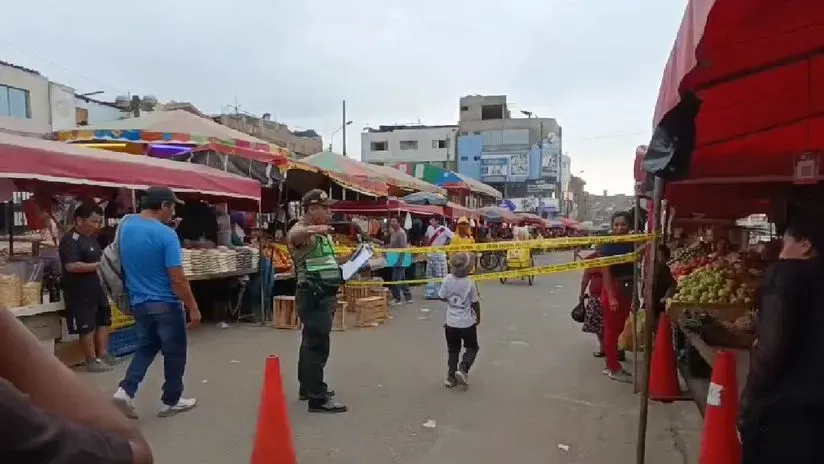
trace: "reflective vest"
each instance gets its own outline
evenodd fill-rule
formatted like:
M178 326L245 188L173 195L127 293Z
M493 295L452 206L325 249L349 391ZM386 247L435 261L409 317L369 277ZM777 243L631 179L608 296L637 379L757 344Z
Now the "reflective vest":
M310 247L302 247L298 249L288 246L293 259L297 282L301 283L305 281L307 272L314 272L321 273L324 271L337 270L338 266L333 242L328 235L318 235L310 237L310 241L315 243Z

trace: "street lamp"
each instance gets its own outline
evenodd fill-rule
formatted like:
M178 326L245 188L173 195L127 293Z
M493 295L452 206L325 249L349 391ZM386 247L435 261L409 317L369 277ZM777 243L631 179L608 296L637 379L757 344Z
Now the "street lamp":
M345 124L336 129L331 135L330 138L329 151L332 151L332 141L335 135L345 129L345 127L350 125L354 122L351 120L345 122Z

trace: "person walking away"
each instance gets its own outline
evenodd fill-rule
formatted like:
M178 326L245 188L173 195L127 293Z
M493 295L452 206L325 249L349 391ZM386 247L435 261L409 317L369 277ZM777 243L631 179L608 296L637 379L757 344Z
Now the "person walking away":
M109 372L117 359L108 353L108 338L112 317L110 305L96 272L102 251L95 237L101 226L102 220L102 209L90 204L80 204L74 211L72 229L61 238L58 249L63 270L62 275L62 284L67 314L67 323L70 332L79 335L85 358L85 369L89 372Z
M392 267L392 282L397 282L406 280L406 269L411 263L411 254L405 253L392 252L387 254L387 264ZM408 248L407 236L397 217L393 217L390 221L390 231L389 248L394 249ZM390 285L390 289L393 298L392 305L397 305L412 302L411 293L408 285L404 284Z
M765 273L757 295L756 338L751 350L749 372L741 398L739 430L742 441L743 464L789 463L808 464L824 462L824 449L819 442L824 431L824 312L824 265L821 258L824 251L824 218L820 214L790 213L779 260L771 265Z
M450 259L451 273L447 275L439 291L439 298L447 303L444 327L448 353L448 370L445 386L451 389L457 385L467 388L469 372L476 359L479 349L477 330L480 320L480 299L476 284L469 276L472 269L472 254L464 252L457 252ZM462 347L464 351L463 356L459 361Z
M601 270L603 281L601 297L601 302L604 309L604 348L606 360L606 369L602 372L612 379L624 383L632 382L631 375L620 364L618 345L618 340L631 309L634 263L615 264ZM621 210L613 215L611 221L611 231L613 236L625 235L629 233L632 220L631 213ZM602 246L598 254L603 257L615 256L632 253L634 249L633 243L613 243Z
M125 285L138 334L138 347L114 396L114 402L129 418L138 418L133 399L148 369L159 352L163 355L165 380L161 399L162 405L158 413L159 417L167 417L190 410L197 405L196 398L182 398L184 388L183 379L187 357L187 312L191 327L200 323L201 315L182 267L182 254L180 242L176 233L168 224L172 223L176 206L182 203L168 187L151 187L141 196L141 214L124 216L119 226L119 249Z
M603 280L601 270L597 268L589 268L584 271L582 278L579 299L579 304L583 305L584 309L584 320L582 326L582 331L586 333L594 334L598 340L599 350L593 353L593 357L602 358L606 356L604 348L604 315L601 303L602 284ZM598 253L594 253L582 259L592 259L597 257Z
M340 269L337 263L333 241L329 234L332 230L329 224L329 207L333 202L323 190L315 189L306 193L302 199L305 214L287 233L287 243L294 265L297 281L295 302L297 311L303 326L298 365L299 399L308 401L308 412L339 413L347 411L347 406L332 400L335 394L324 381L324 370L330 353L330 336L339 286L343 283Z
M426 279L444 278L448 271L446 253L436 251L429 254L427 258L426 275ZM433 217L430 221L431 234L427 231L427 245L431 247L440 247L448 244L454 235L448 228L443 225L438 224L437 219ZM430 282L425 285L425 299L439 299L439 290L442 283L436 282Z

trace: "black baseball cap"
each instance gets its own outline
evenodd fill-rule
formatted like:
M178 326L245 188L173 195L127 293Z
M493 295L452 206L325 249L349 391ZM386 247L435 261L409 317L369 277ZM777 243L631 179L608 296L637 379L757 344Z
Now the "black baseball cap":
M330 199L327 193L320 189L313 189L308 192L303 196L302 201L302 206L307 207L314 205L329 206L335 203L335 200Z
M172 202L181 205L185 203L175 195L171 188L163 186L153 186L146 190L142 198L147 201L160 202Z

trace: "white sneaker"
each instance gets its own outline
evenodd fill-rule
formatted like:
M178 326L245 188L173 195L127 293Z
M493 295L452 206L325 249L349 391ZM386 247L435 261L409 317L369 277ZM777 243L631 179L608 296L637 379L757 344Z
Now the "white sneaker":
M391 306L397 306L403 304L401 301L397 300L393 300L388 304Z
M129 419L137 419L139 418L134 405L134 399L128 396L128 395L123 388L118 388L118 389L113 396L112 401L115 406Z
M180 398L177 404L173 405L174 406L164 405L162 406L158 413L158 417L169 417L181 413L186 412L194 408L197 404L197 400L194 398Z

